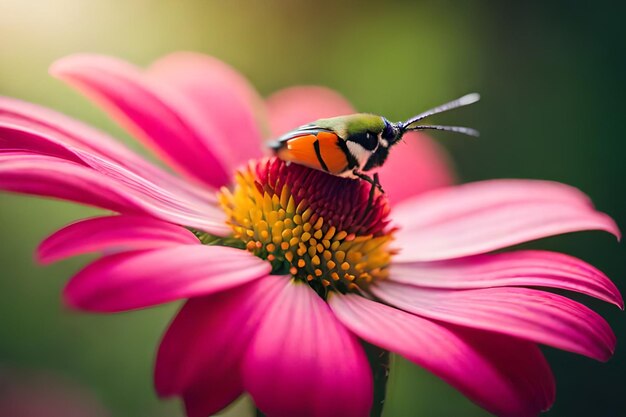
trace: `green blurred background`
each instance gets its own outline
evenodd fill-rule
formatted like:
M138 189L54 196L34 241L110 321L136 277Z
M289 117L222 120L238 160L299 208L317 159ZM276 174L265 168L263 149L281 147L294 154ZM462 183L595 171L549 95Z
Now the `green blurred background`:
M478 105L440 119L476 127L483 133L479 141L446 134L435 135L450 152L462 181L501 177L545 178L573 184L589 194L600 209L609 213L624 227L626 215L623 115L624 105L624 12L617 2L515 2L479 1L401 2L269 1L43 0L0 0L0 93L46 105L96 125L136 147L129 137L86 101L47 74L47 66L58 57L77 52L97 52L115 55L143 65L170 51L191 50L212 54L235 66L265 94L293 84L323 84L339 90L360 109L400 119L470 91L481 91L484 100ZM40 239L62 225L97 211L59 202L2 194L0 200L0 374L7 376L44 371L89 391L115 417L181 416L178 403L157 401L152 389L151 376L155 346L177 305L112 316L79 315L62 308L59 295L65 280L85 262L82 258L44 268L33 264L32 253ZM619 337L617 354L606 364L552 349L545 349L558 381L557 402L547 416L626 416L626 332L624 315L616 308L580 297L609 320ZM390 395L385 416L482 416L486 414L442 382L401 359L393 369ZM559 250L581 257L602 269L626 292L626 253L610 236L599 233L584 233L541 241L527 246ZM246 415L245 404L231 415Z

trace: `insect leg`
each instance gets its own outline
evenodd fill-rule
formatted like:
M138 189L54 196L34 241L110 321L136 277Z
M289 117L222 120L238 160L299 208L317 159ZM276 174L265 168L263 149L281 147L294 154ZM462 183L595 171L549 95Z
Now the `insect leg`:
M384 191L380 183L378 173L375 173L372 178L362 173L357 170L352 171L358 178L367 182L371 185L368 201L368 207L372 206L375 190L377 189L384 194Z
M379 191L383 194L385 193L379 180L379 174L377 173L373 174L374 184Z
M354 175L360 179L365 181L372 185L372 188L377 188L381 193L385 193L379 181L379 178L378 173L375 173L372 178L355 169L353 172Z

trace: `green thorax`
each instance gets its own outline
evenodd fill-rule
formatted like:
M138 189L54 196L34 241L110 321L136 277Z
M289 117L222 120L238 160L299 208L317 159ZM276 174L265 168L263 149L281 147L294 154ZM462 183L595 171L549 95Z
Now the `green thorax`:
M377 134L383 131L385 125L384 120L381 116L365 113L360 113L356 114L348 115L318 120L311 124L316 126L334 131L339 136L345 139L350 136L356 135L361 133L370 132Z

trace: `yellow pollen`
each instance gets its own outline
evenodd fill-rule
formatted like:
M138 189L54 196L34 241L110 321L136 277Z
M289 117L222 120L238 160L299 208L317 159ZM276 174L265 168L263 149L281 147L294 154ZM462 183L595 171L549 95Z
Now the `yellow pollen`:
M367 287L370 283L387 278L391 257L394 253L389 247L392 240L392 232L378 232L361 235L355 232L360 229L339 230L333 217L325 217L328 205L333 204L334 196L322 205L312 206L306 198L302 198L302 187L297 195L292 194L288 181L264 182L257 178L253 164L237 172L233 189L223 188L219 195L219 201L227 216L227 223L232 229L232 239L242 242L246 250L272 263L274 273L288 274L307 282L314 287L342 291L356 291ZM341 223L350 218L351 212L341 212ZM319 213L312 207L323 207ZM309 187L317 186L312 182Z
M345 231L341 231L337 233L334 236L333 240L336 241L340 241L344 239L349 234Z

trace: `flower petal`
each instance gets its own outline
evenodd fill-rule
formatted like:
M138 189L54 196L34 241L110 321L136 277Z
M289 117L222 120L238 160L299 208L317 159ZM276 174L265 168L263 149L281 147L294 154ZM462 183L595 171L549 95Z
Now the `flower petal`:
M212 416L216 413L222 410L233 402L243 394L243 390L240 376L236 369L219 370L217 374L221 377L218 381L214 378L216 370L215 368L208 368L203 378L190 387L183 395L184 404L187 417L203 417Z
M145 249L152 249L170 246L200 244L199 240L188 229L147 217L128 215L118 215L85 219L71 224L59 230L44 240L39 246L37 254L39 262L49 263L73 256L93 252L105 250L110 253L115 252Z
M444 149L437 143L427 136L418 132L409 132L404 137L403 142L392 148L385 164L379 169L380 181L390 201L394 205L406 199L431 190L454 184L454 177L450 162ZM411 180L407 182L407 175L411 176Z
M599 315L583 305L560 295L533 289L521 288L492 288L452 291L423 288L388 282L382 282L371 288L372 293L381 299L399 308L421 316L449 323L513 336L591 357L598 360L605 361L609 359L615 348L615 336L606 321Z
M155 366L155 385L159 396L183 395L189 417L213 415L219 411L239 396L243 390L239 369L242 358L262 316L273 298L277 294L289 283L289 279L281 276L268 276L245 285L213 295L191 299L184 306L169 327L160 345Z
M263 136L257 118L263 110L263 101L251 84L240 74L231 67L216 58L192 52L178 52L161 58L151 65L148 72L160 80L182 92L204 115L210 122L219 138L220 145L228 148L228 154L234 164L242 164L253 158L259 158L263 153L261 149Z
M130 64L110 57L94 55L74 55L57 61L50 70L53 75L64 80L93 99L137 137L178 170L211 186L218 187L228 183L230 170L226 157L220 149L219 144L212 135L214 130L206 118L202 118L202 112L183 96L161 84Z
M217 198L215 194L209 194L202 197L202 199L191 198L178 192L162 188L139 175L135 174L116 164L108 161L96 155L89 154L79 150L75 150L76 155L83 161L100 173L105 175L118 181L158 207L162 207L180 214L182 216L197 217L208 217L222 219L221 209L217 208Z
M468 183L432 192L426 195L417 197L407 202L412 204L407 205L403 204L396 208L397 215L410 215L415 202L429 202L427 207L421 206L417 217L409 216L412 225L418 225L435 221L440 221L457 213L441 211L453 203L463 203L463 208L454 207L449 209L475 211L480 210L487 206L517 202L534 201L557 201L580 206L591 207L592 203L589 197L574 187L553 181L520 179L496 179Z
M144 167L138 169L127 163L120 164L107 156L80 146L76 147L65 137L38 127L31 127L0 120L0 153L9 153L20 152L51 156L91 167L106 174L115 171L115 177L130 184L138 182L133 178L138 178L151 189L151 193L158 193L180 199L184 199L186 204L198 204L198 202L216 201L214 193L194 187L184 186L190 182L183 182L176 178L146 163ZM154 172L148 170L154 168Z
M391 268L390 280L401 283L425 287L447 289L467 289L510 286L528 286L560 288L589 295L611 303L623 309L624 305L620 292L607 276L591 265L579 259L561 253L532 250L522 250L495 254L487 254L445 261L433 262L394 263Z
M339 320L358 336L371 343L401 355L438 376L490 412L499 416L533 416L548 409L554 401L555 389L554 380L548 364L537 346L532 343L501 335L464 329L459 327L443 325L367 299L353 294L332 296L328 302Z
M372 403L372 378L367 359L362 348L355 337L344 328L334 317L328 306L308 285L294 281L276 297L267 312L245 356L242 369L245 389L251 394L258 408L271 417L290 416L325 416L360 417L367 416Z
M267 100L267 109L272 136L277 137L288 131L318 119L354 113L355 111L350 103L338 93L325 87L309 86L300 86L281 90L270 96Z
M129 252L107 256L96 261L86 267L70 280L64 291L66 302L72 307L90 311L105 312L121 311L145 307L180 299L211 294L237 286L265 276L270 273L270 264L245 251L227 247L199 245L179 245L179 246L143 251Z
M141 178L126 172L119 172L120 167L106 164L105 160L100 160L102 170L109 169L108 176L77 163L48 156L18 152L0 153L0 189L16 192L62 199L107 209L126 214L146 214L170 222L196 228L220 235L230 233L223 220L224 214L216 207L207 205L187 207L171 195L161 195ZM123 177L125 181L117 181Z
M104 133L54 111L29 103L5 97L0 97L0 125L4 129L0 136L4 150L17 149L75 160L73 149L77 149L100 156L121 166L146 179L167 189L171 192L183 192L187 195L198 197L203 200L210 195L208 190L203 189L191 182L182 180L152 164L117 141ZM61 149L60 152L49 152L50 148Z
M397 234L397 241L402 250L396 259L400 261L431 261L449 259L483 253L532 240L554 235L585 230L603 230L613 234L619 238L619 230L611 218L593 209L588 198L578 190L562 184L544 181L522 180L494 180L435 190L404 202L396 210L394 217L401 228Z
M103 156L96 153L67 145L63 140L44 132L39 132L28 127L18 126L0 122L0 154L23 152L29 154L53 156L60 159L73 162L93 169L98 172L114 179L134 190L145 199L151 200L158 205L165 205L172 209L181 213L215 213L216 209L214 205L217 200L214 194L187 193L183 187L182 193L177 183L165 183L165 189L139 174ZM156 180L160 183L162 178L157 176Z
M93 171L75 163L45 156L20 153L5 153L0 155L0 188L8 191L45 196L73 201L117 211L135 212L140 211L131 201L131 197L124 195L115 187L120 185Z
M35 129L14 124L12 122L0 121L0 153L9 153L20 152L31 153L50 156L78 163L83 165L83 161L73 152L71 148L48 137L44 134L38 133Z

